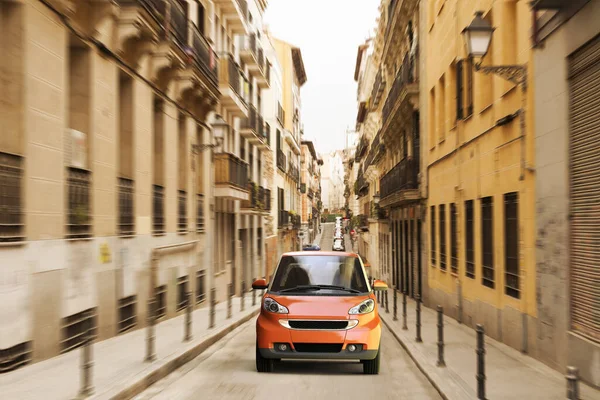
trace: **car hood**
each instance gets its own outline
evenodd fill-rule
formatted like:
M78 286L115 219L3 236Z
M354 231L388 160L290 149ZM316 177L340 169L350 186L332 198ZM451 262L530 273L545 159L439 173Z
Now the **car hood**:
M280 304L288 308L289 312L289 317L294 318L326 317L330 318L334 317L338 318L342 317L347 318L349 309L359 304L370 297L369 295L349 296L330 296L324 295L302 296L283 296L269 295Z

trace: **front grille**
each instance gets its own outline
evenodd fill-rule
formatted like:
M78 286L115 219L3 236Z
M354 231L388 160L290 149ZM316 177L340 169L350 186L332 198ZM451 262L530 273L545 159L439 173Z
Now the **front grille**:
M294 348L297 352L308 353L339 353L342 349L343 344L327 343L294 343Z
M297 329L314 330L333 330L344 329L348 326L348 321L330 321L308 320L309 321L301 320L289 320L289 324L291 328Z

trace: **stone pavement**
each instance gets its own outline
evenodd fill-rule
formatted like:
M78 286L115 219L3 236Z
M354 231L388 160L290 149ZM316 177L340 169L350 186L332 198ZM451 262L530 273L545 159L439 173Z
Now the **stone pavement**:
M421 370L446 399L476 399L476 332L469 327L461 324L449 317L444 317L445 367L437 367L437 312L427 307L421 306L421 334L423 342L418 344L415 340L416 326L416 302L407 298L407 330L402 330L402 296L398 292L397 303L397 321L393 321L393 292L390 288L388 295L389 313L384 312L384 307L380 308L380 314L385 323ZM566 398L566 379L563 375L538 361L486 336L485 349L486 399L536 399L545 400ZM600 400L600 392L580 382L580 398L586 400Z
M260 298L257 293L256 306L252 306L252 295L247 295L245 299L245 311L240 312L240 298L234 298L232 302L232 317L227 319L227 303L223 302L216 305L215 327L208 330L209 310L207 306L194 311L192 315L192 329L193 339L187 343L183 342L184 332L184 314L164 321L156 325L156 359L153 363L144 362L146 343L146 329L142 328L93 344L92 382L94 389L93 399L111 399L130 398L192 359L225 335L257 314L260 304ZM0 399L71 399L77 397L80 386L80 367L82 350L77 349L68 353L0 375Z

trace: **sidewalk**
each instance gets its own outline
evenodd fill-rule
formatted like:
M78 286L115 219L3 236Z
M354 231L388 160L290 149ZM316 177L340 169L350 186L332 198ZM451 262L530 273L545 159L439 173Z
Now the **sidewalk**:
M146 329L142 328L104 341L94 343L93 352L92 382L94 389L93 399L123 399L130 398L192 359L238 326L251 319L257 314L261 299L257 295L257 305L253 307L251 294L245 297L245 311L240 313L240 298L234 298L232 302L232 318L226 320L227 310L227 302L218 303L216 307L214 328L208 330L209 312L208 306L194 311L192 315L192 329L193 339L187 343L183 343L184 331L184 314L160 323L156 327L156 360L151 363L144 362L146 343ZM81 349L76 350L17 370L0 376L0 396L4 399L72 399L77 397L80 386Z
M380 314L385 324L393 333L396 338L408 352L419 368L446 399L476 399L476 331L448 317L444 317L445 367L437 367L437 312L427 307L421 306L421 333L423 344L415 341L416 302L407 298L407 322L408 330L402 330L402 294L398 294L398 321L393 321L393 292L390 288L388 292L389 313L384 312L384 307L380 308ZM486 398L494 400L501 399L534 399L547 400L551 399L562 400L566 398L566 381L563 375L538 361L486 336L485 349ZM580 398L586 400L600 400L600 392L580 382Z

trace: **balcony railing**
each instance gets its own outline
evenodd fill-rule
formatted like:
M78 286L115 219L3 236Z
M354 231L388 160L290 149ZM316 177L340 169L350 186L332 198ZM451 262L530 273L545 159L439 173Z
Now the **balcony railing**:
M270 124L266 123L265 122L265 127L264 134L266 141L269 146L271 145L271 129Z
M282 150L277 150L277 166L282 172L286 172L286 157Z
M243 16L244 16L245 20L249 19L248 18L248 5L246 0L236 0L239 6Z
M372 103L372 108L376 108L379 104L385 87L385 79L382 70L379 70L376 76L373 86L371 95Z
M362 135L357 146L355 154L355 162L360 162L360 161L365 154L368 147L368 142L365 136L363 135Z
M381 131L379 131L372 142L370 146L370 150L365 160L365 168L371 165L377 164L384 152L384 146L381 140Z
M249 199L241 202L241 208L248 209L257 209L258 207L258 191L259 193L258 187L254 182L250 181L247 185L249 194Z
M279 102L278 105L278 111L277 118L281 125L284 126L285 122L285 112L283 108Z
M252 131L252 133L256 135L258 132L258 117L256 109L253 105L249 105L248 111L249 109L248 118L244 118L241 120L241 124L240 128L243 129L247 129Z
M279 228L283 228L287 226L287 225L290 221L290 216L288 211L286 210L279 210L278 213L278 226Z
M219 185L220 184L230 185L242 190L246 190L248 181L247 179L248 175L248 164L238 158L234 155L229 153L220 153L215 155L215 184Z
M192 26L192 46L194 50L196 64L199 69L204 72L217 87L218 83L218 58L216 54L212 49L204 36L193 23Z
M265 210L270 211L271 209L271 190L267 189L264 189L264 198Z
M398 192L405 190L417 188L417 179L418 169L415 161L411 159L403 159L386 174L380 179L381 199Z
M383 123L385 124L388 120L405 86L412 83L416 83L416 78L415 67L417 64L415 58L407 54L404 58L402 65L398 72L391 88L387 96L386 101L382 110Z
M288 173L292 180L298 183L299 183L300 179L300 176L298 167L290 160L288 166Z
M243 79L239 67L232 56L233 55L229 54L221 58L220 67L221 72L220 77L221 84L227 85L242 99L244 99L241 83Z
M196 206L197 210L196 219L196 231L199 232L203 232L204 230L204 223L205 225L204 216L204 195L202 194L197 194Z

